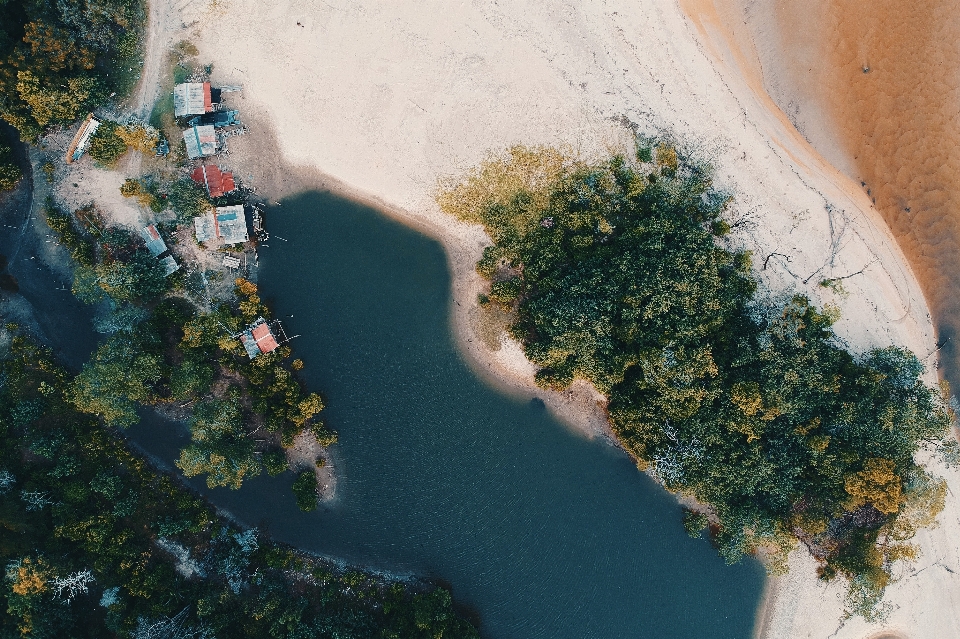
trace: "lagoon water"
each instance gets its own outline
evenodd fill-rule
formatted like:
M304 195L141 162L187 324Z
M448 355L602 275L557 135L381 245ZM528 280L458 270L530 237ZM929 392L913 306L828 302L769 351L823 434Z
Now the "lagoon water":
M257 478L240 491L212 490L216 502L250 524L264 526L278 539L312 551L387 570L424 574L451 585L455 599L474 615L484 636L497 639L750 638L763 583L762 569L754 560L727 567L706 541L688 539L682 528L679 507L621 452L602 442L584 439L548 415L537 400L507 397L478 380L458 353L449 324L450 278L441 245L369 209L325 194L307 193L269 211L270 246L261 250L260 289L294 339L295 354L307 363L303 373L311 389L321 389L328 405L323 417L341 436L334 453L338 481L336 502L312 514L299 513L289 490L290 478Z

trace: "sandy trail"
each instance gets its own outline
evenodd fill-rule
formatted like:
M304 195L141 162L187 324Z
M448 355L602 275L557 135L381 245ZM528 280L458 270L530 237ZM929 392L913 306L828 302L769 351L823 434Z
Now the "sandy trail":
M133 93L134 98L131 107L132 114L144 121L149 119L151 109L159 97L161 69L170 41L174 33L169 22L170 12L158 11L150 7L144 37L144 57L140 80Z
M692 20L675 3L658 0L611 0L593 3L535 1L452 3L434 0L406 4L379 0L280 0L269 5L250 0L198 2L155 1L150 22L160 30L152 44L189 38L201 49L200 61L214 63L214 82L244 86L242 94L228 97L252 132L230 141L232 154L222 163L273 200L310 188L331 188L375 205L443 241L456 285L451 317L468 360L492 380L513 391L540 395L565 421L593 436L606 431L592 391L582 386L570 395L547 394L532 388L532 370L516 344L504 340L492 351L478 335L475 299L482 283L472 268L487 240L481 231L445 218L432 201L438 180L477 164L489 152L517 143L563 145L591 158L625 146L630 122L648 134L665 129L716 167L716 183L735 195L736 243L752 251L764 287L772 296L804 292L817 304L834 303L843 310L836 332L856 351L894 343L910 348L936 369L934 332L923 294L901 251L865 193L806 142L763 88L756 52L742 51L709 1L683 3ZM921 534L925 562L891 591L898 627L909 637L946 637L955 625L925 624L921 616L941 605L959 611L945 580L960 572L956 546L948 540L960 521L957 501L951 494L941 530ZM818 586L808 559L797 552L791 577L780 581L761 624L767 637L828 637L840 625L840 588ZM848 623L835 637L866 637L882 628ZM818 285L822 279L854 275L843 281L848 294L842 297Z

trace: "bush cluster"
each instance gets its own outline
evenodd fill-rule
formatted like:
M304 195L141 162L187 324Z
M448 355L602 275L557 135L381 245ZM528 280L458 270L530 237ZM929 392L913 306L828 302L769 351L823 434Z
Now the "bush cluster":
M47 223L56 234L60 243L69 251L72 258L80 265L88 268L95 265L95 242L83 232L78 230L74 225L72 216L60 210L52 201L48 200L44 208Z
M88 154L101 165L107 167L113 167L126 152L128 148L126 143L117 133L121 126L111 121L103 121L90 138Z
M484 164L459 183L448 184L438 196L442 208L466 221L482 224L492 239L476 269L491 282L487 300L513 312L510 330L538 369L536 381L544 387L563 390L575 379L586 379L607 396L611 426L624 446L667 487L710 505L714 543L729 562L763 548L774 570L784 567L786 552L802 541L819 561L821 577L846 576L853 586L852 609L869 617L889 580L892 563L913 553L907 539L942 507L944 484L913 461L920 448L938 448L950 421L941 393L921 383L922 365L912 353L892 347L854 355L840 346L831 329L832 317L818 311L801 295L783 302L757 298L748 254L726 247L721 238L730 228L723 215L730 198L712 187L709 168L689 160L664 141L639 140L636 158L617 157L595 164L565 160L554 150L517 148ZM703 529L703 518L690 518L691 532Z
M158 185L155 180L127 178L121 186L120 191L124 197L132 197L137 199L141 205L150 209L156 213L162 212L166 208L165 195L161 193Z
M305 512L309 512L317 509L317 485L315 473L311 471L303 471L298 473L293 483L293 491L296 497L298 507Z
M286 361L292 356L288 345L250 361L236 335L258 317L270 318L269 310L259 298L256 286L247 280L236 280L236 307L225 304L210 312L202 312L181 297L165 295L172 283L137 237L118 227L105 227L93 207L78 210L72 218L47 203L47 221L77 261L73 287L74 295L88 303L106 302L109 312L98 321L98 330L109 335L69 387L68 397L78 410L100 416L110 426L128 426L138 421L137 406L175 402L192 405L191 442L182 452L178 465L187 476L206 475L209 487L226 486L239 489L245 479L260 474L265 466L272 475L286 469L284 454L274 448L279 444L290 447L299 433L307 431L324 447L336 443L336 434L315 417L324 407L319 394L307 393L293 371L303 366ZM261 427L274 438L258 448L249 433ZM98 243L90 233L77 228L97 229ZM127 182L141 188L141 181Z
M171 210L176 214L178 223L190 223L192 218L200 216L212 207L204 189L189 178L182 178L166 186L168 200Z

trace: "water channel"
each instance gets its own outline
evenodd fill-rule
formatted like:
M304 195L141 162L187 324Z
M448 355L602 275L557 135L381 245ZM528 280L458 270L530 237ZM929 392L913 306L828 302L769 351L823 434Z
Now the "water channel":
M485 385L468 369L456 347L449 324L450 276L440 244L367 208L324 194L308 193L269 211L271 246L262 250L259 288L295 339L295 353L308 363L303 372L310 387L322 391L328 403L325 420L341 434L334 458L339 479L336 502L314 514L299 513L287 488L290 479L257 478L240 491L213 490L214 501L250 523L267 527L276 538L309 550L384 569L427 574L451 585L455 598L477 613L484 636L498 639L683 638L702 636L743 639L750 637L763 582L762 569L753 561L727 567L706 541L689 540L682 528L679 507L622 453L602 442L587 440L556 421L532 398L510 398Z
M726 567L707 542L686 537L676 501L640 472L623 453L602 442L585 439L551 417L533 397L512 398L489 387L472 373L456 348L449 324L450 277L440 244L373 211L326 194L307 193L269 211L271 246L261 251L260 290L293 335L296 354L308 363L303 373L311 389L322 390L328 405L324 419L341 434L334 452L338 483L336 500L314 513L300 513L289 489L291 475L252 479L239 491L200 488L218 507L292 545L362 566L427 576L449 585L458 603L480 624L483 636L492 639L749 638L763 585L762 569L754 560ZM43 239L20 250L9 266L39 316L72 317L70 324L50 329L50 337L70 360L83 360L65 346L73 342L86 353L93 347L88 315L67 295L50 295L58 278L46 275L36 256ZM149 417L130 434L153 455L170 463L186 440L183 427Z

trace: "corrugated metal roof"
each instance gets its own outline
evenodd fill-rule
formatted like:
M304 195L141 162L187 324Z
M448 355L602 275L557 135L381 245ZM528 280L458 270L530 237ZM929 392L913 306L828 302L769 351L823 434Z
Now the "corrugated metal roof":
M276 349L279 345L271 333L268 332L264 337L257 339L257 344L261 351L265 353L269 353Z
M207 242L218 237L217 224L213 213L208 212L201 216L194 218L195 231L197 242Z
M173 256L168 255L168 256L160 260L160 263L164 269L165 276L168 276L177 271L180 267Z
M207 242L216 238L220 239L226 244L234 244L247 242L249 238L246 221L242 204L217 208L211 213L207 213L194 219L196 237L199 242Z
M250 359L256 358L261 352L261 351L256 341L253 337L251 332L249 329L242 332L240 336L241 341Z
M273 334L269 325L263 317L260 317L239 334L242 343L250 359L253 359L261 353L268 353L273 351L280 346ZM274 324L279 325L279 321L275 319Z
M236 188L234 177L232 172L221 172L221 189L223 194L229 193L235 190Z
M257 346L259 351L265 353L269 353L276 349L279 345L273 335L267 323L262 318L248 328L248 332Z
M205 165L194 169L191 175L192 179L198 184L205 186L210 197L219 197L236 189L233 174L229 172L222 172L216 165Z
M174 89L174 100L175 116L180 117L192 115L201 115L213 110L211 95L210 82L204 83L184 83L177 85Z
M194 126L184 131L183 135L188 156L191 160L216 154L216 133L213 125L204 125L202 126Z
M247 242L249 238L246 221L242 205L215 208L216 225L219 237L227 244L233 244Z
M151 225L140 229L140 234L153 257L157 257L168 250L167 246L154 225Z

